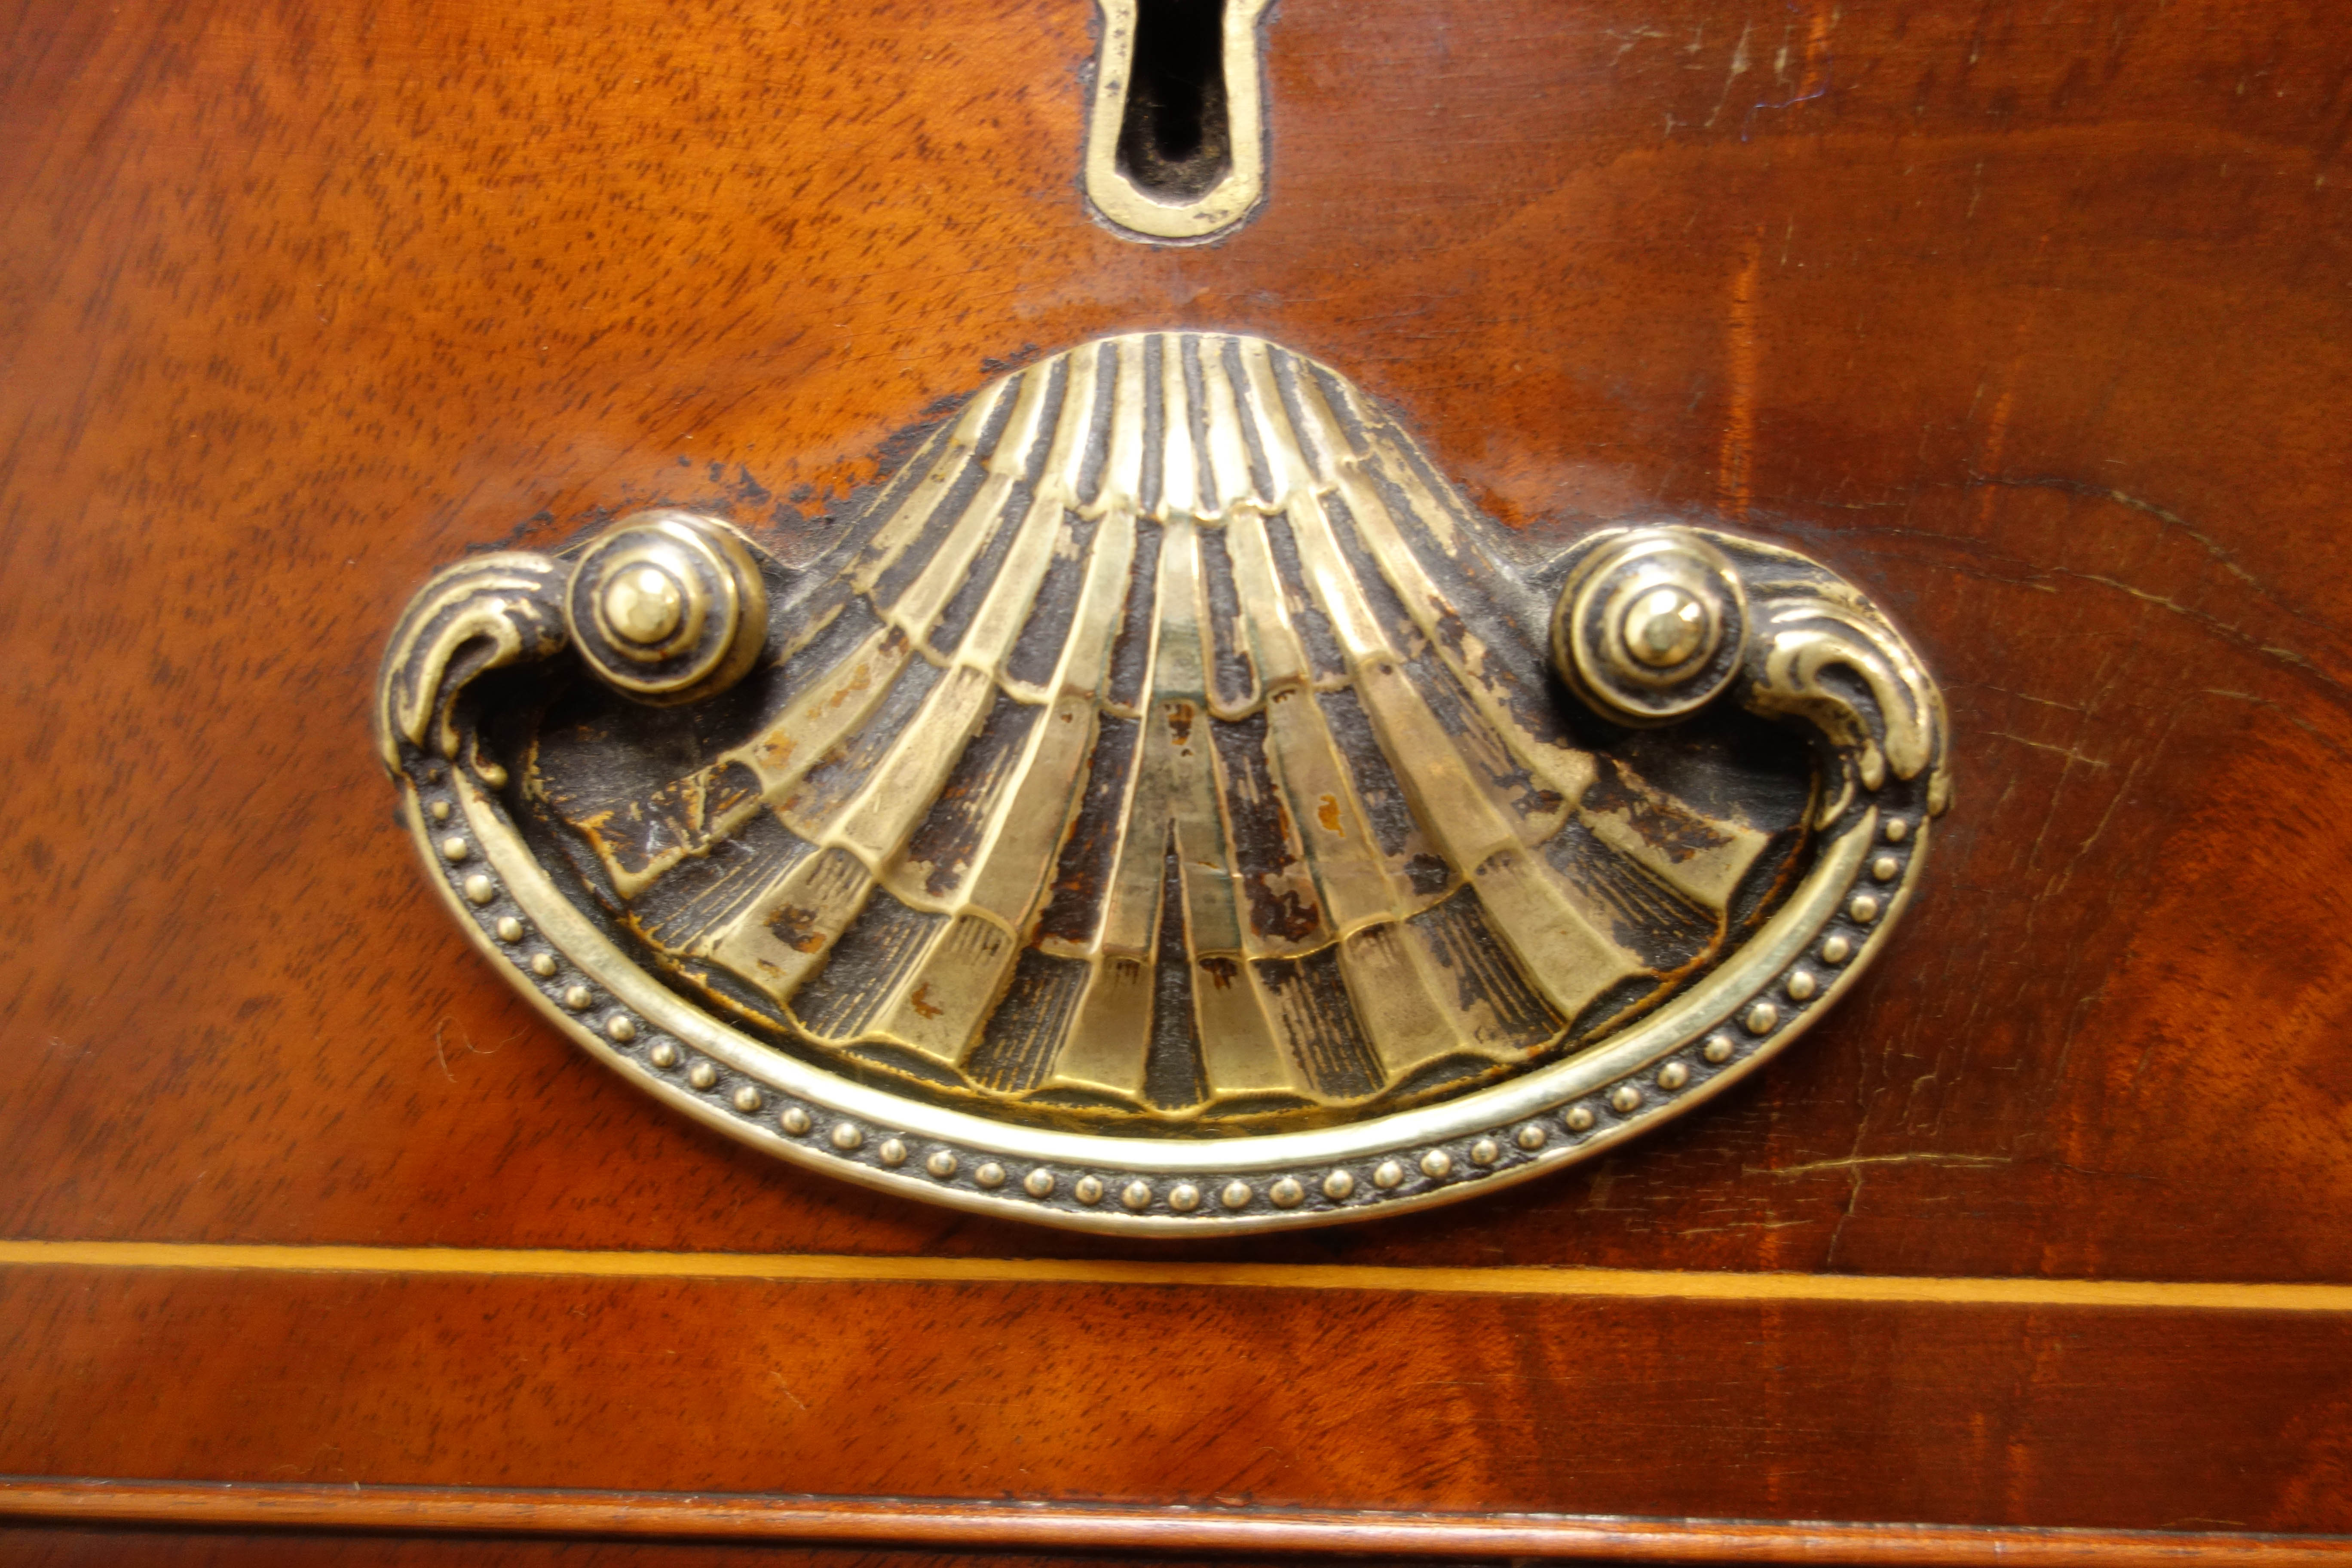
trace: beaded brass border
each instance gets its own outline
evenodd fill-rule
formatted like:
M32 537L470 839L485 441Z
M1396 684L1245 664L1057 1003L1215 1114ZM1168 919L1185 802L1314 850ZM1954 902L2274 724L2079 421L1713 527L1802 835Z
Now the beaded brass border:
M1826 847L1805 885L1738 959L1619 1041L1459 1100L1344 1127L1226 1141L1106 1138L997 1123L838 1079L779 1053L700 1013L641 969L562 897L475 770L421 760L403 773L412 832L442 894L478 948L577 1046L672 1106L736 1139L799 1163L871 1186L966 1209L1076 1229L1171 1235L1324 1225L1465 1198L1586 1159L1729 1087L1802 1035L1877 952L1910 896L1927 847L1927 823L1869 811Z

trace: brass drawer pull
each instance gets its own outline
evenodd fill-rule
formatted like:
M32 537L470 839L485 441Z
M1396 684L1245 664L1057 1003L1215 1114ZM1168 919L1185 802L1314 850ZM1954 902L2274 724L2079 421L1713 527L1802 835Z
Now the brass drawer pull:
M1759 541L1678 522L1613 529L1549 549L1511 538L1466 507L1410 437L1332 372L1256 339L1159 332L1091 342L1007 376L975 397L816 563L790 571L719 521L668 510L626 518L569 559L511 552L463 562L425 584L395 632L380 689L381 740L436 882L480 948L573 1039L642 1087L737 1138L853 1180L982 1211L1088 1228L1172 1232L1325 1223L1464 1196L1590 1156L1736 1082L1811 1025L1885 942L1949 796L1942 700L1908 646L1861 593L1813 561Z

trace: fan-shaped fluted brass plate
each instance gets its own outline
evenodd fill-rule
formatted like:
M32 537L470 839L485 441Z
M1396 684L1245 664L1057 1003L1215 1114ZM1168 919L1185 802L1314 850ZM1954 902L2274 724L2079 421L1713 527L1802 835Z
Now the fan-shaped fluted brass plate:
M1794 552L1689 525L1615 530L1534 552L1469 510L1408 437L1332 372L1257 340L1209 334L1142 334L1087 344L1012 374L978 395L816 563L790 571L716 521L667 511L627 519L572 557L478 556L428 583L399 626L383 679L380 731L440 885L499 966L595 1054L672 1103L761 1147L893 1190L1055 1224L1166 1231L1323 1222L1462 1195L1581 1157L1722 1088L1801 1031L1875 951L1910 889L1946 791L1941 700L1900 637L1853 588Z

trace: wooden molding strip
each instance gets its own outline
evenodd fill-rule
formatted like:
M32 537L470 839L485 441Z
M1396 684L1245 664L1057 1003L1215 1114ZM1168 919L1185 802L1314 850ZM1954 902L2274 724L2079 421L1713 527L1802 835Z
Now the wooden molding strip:
M1868 1276L1531 1267L1444 1268L1112 1260L865 1256L0 1239L0 1266L376 1274L729 1279L782 1282L1070 1285L1321 1289L1422 1293L1864 1303L1916 1303L2248 1311L2352 1312L2352 1285Z
M1939 1565L2141 1563L2168 1561L2264 1565L2352 1563L2352 1537L1838 1522L1768 1522L1515 1514L1459 1514L1165 1507L468 1488L222 1483L51 1478L0 1478L0 1519L66 1521L86 1524L740 1540L997 1550L1120 1551L1561 1558L1610 1561Z

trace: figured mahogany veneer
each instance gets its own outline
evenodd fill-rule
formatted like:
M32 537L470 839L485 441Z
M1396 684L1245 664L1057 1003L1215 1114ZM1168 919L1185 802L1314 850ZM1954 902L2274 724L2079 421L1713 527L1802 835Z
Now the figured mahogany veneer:
M1087 1565L1166 1561L1159 1555L1072 1558L1059 1552L1127 1546L1147 1553L1183 1548L1270 1554L1220 1562L1297 1562L1299 1553L1342 1553L1354 1562L1589 1560L1890 1563L1931 1568L1993 1563L2058 1566L2136 1560L2328 1568L2352 1558L2352 1538L2216 1532L2037 1530L1509 1515L1327 1514L1270 1510L1130 1510L1077 1505L912 1503L890 1499L814 1500L748 1496L278 1485L211 1489L152 1482L0 1483L0 1503L28 1517L79 1518L74 1526L16 1525L14 1542L48 1563L107 1561L129 1549L163 1563L437 1563L483 1552L483 1536L499 1536L500 1562L711 1565L753 1561L823 1567L844 1561L838 1551L766 1545L763 1537L876 1543L887 1550L855 1562L1029 1568L1046 1562ZM927 1543L1052 1548L1052 1558L914 1556ZM165 1540L135 1531L140 1519L206 1524L206 1534ZM385 1536L421 1529L447 1533L442 1538ZM555 1533L576 1538L558 1544L529 1539Z
M2341 542L2352 380L2341 7L2252 0L1834 6L1827 0L1287 0L1268 25L1269 202L1216 247L1142 248L1089 222L1076 190L1088 0L732 4L25 4L0 36L0 731L19 805L0 825L5 1237L1817 1273L2352 1285L2348 887L2352 556ZM821 539L894 456L906 411L1091 334L1172 324L1262 332L1335 364L1397 408L1477 500L1512 525L1571 531L1633 515L1704 513L1792 543L1865 582L1926 653L1952 704L1958 793L1915 915L1858 993L1758 1082L1597 1166L1455 1209L1356 1229L1171 1248L1003 1228L806 1176L668 1118L553 1037L471 954L417 879L365 733L368 687L392 615L428 569L481 543L555 546L610 512L660 500L711 508L786 550ZM373 1279L0 1268L0 1471L126 1478L973 1496L2221 1531L2352 1531L2344 1314L1540 1300L1326 1291ZM28 1533L0 1555L78 1551Z

